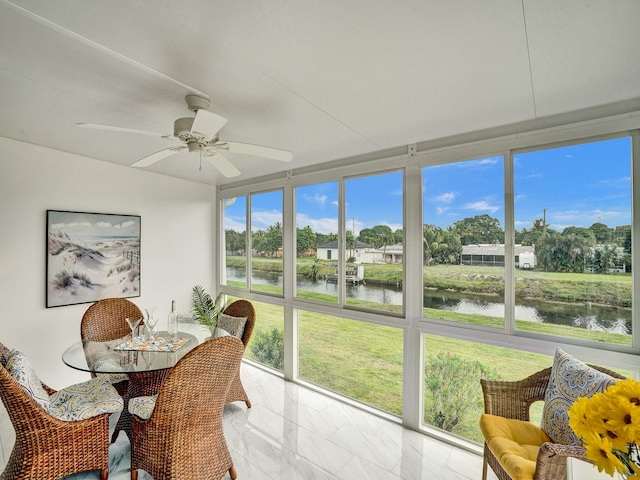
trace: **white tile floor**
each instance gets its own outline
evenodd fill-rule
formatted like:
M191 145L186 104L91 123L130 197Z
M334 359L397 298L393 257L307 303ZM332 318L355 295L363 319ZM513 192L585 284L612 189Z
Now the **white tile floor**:
M242 402L225 406L224 431L240 480L330 480L334 479L399 480L481 480L482 458L476 454L455 448L329 397L289 382L253 366L242 363L243 383L254 406L248 410ZM117 441L110 448L110 480L129 480L129 443L125 434L121 433ZM0 471L9 455L15 439L13 429L4 409L0 405ZM96 471L67 477L74 480L91 480L100 478ZM150 476L141 470L139 480L151 480ZM494 480L495 476L490 471L489 480Z

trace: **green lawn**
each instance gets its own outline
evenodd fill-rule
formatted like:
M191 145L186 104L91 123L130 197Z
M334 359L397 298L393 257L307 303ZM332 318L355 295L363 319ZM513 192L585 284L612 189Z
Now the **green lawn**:
M302 379L396 415L402 415L403 330L306 311L299 311L299 372ZM610 302L610 296L618 298L620 303L631 302L631 278L627 275L556 274L531 271L517 271L517 284L533 298L541 294L543 299L552 292L555 298L565 300ZM428 336L426 338L425 364L429 356L438 351L449 352L464 359L475 360L492 369L501 379L512 380L523 378L552 364L552 359L547 356L442 337ZM479 269L461 266L431 266L425 269L425 284L430 288L446 288L463 291L493 293L502 288L502 269L484 268ZM516 327L521 330L626 345L630 345L631 335L611 334L566 326L543 324L516 320ZM468 393L478 400L452 432L478 442L482 440L476 423L483 410L478 377ZM254 301L258 315L252 341L273 329L283 330L283 307ZM464 315L442 310L424 309L424 316L500 328L502 319L477 315ZM398 266L381 265L365 269L368 275L375 275L378 280L395 278ZM305 292L304 297L336 303L336 298ZM269 259L254 259L253 268L264 263L271 267L282 262ZM353 300L359 306L380 309L380 305ZM281 293L279 287L260 286L261 291ZM312 263L310 259L300 259L298 271ZM425 412L432 399L425 393ZM249 347L245 355L255 359ZM533 416L541 414L539 406Z

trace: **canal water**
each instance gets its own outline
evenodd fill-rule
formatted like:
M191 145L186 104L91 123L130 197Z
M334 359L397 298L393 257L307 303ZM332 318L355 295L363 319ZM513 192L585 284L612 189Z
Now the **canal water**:
M516 299L515 319L541 323L546 323L626 334L631 333L631 309L617 308L580 303L572 304L563 304L535 301L525 301ZM447 291L425 290L424 299L424 307L468 314L477 314L495 317L504 317L504 305L499 297L475 296L471 294ZM402 289L390 286L364 285L347 285L346 294L348 298L358 299L383 304L402 305ZM321 280L315 281L300 276L297 280L297 290L338 296L337 284ZM282 275L277 273L253 272L252 282L256 284L282 286ZM247 281L244 270L228 268L227 279L233 281Z

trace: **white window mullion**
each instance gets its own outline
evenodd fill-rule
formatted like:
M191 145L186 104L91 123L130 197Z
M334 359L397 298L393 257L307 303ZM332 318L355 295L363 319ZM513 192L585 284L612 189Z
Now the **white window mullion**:
M424 338L420 330L420 321L423 315L423 246L422 169L414 164L405 170L404 185L404 279L403 287L404 295L404 307L407 323L404 331L403 372L403 399L402 422L405 427L417 430L421 427L423 419L424 391Z
M514 207L514 164L513 151L504 152L503 158L504 164L504 201L505 215L504 219L505 223L504 229L505 233L504 241L505 247L504 252L505 258L504 283L504 298L505 328L509 334L513 334L515 330L515 227L514 223L515 219Z

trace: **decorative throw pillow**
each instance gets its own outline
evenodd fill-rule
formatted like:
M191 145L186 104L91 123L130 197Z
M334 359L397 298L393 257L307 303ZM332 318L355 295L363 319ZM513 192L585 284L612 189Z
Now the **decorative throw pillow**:
M218 327L241 339L243 335L244 330L247 319L247 317L234 317L223 313L219 315L218 323Z
M130 399L128 405L128 409L131 414L137 416L143 420L147 420L151 417L158 395L154 395L150 396L146 396L136 397Z
M10 374L38 403L46 409L49 406L50 400L48 392L44 389L40 380L37 375L33 366L26 356L21 351L13 350L7 360L5 367Z
M581 441L570 428L568 412L572 404L580 397L590 397L596 393L604 391L607 387L615 383L616 379L593 368L583 363L561 349L557 347L549 381L545 396L541 428L554 442L566 445L582 445Z

